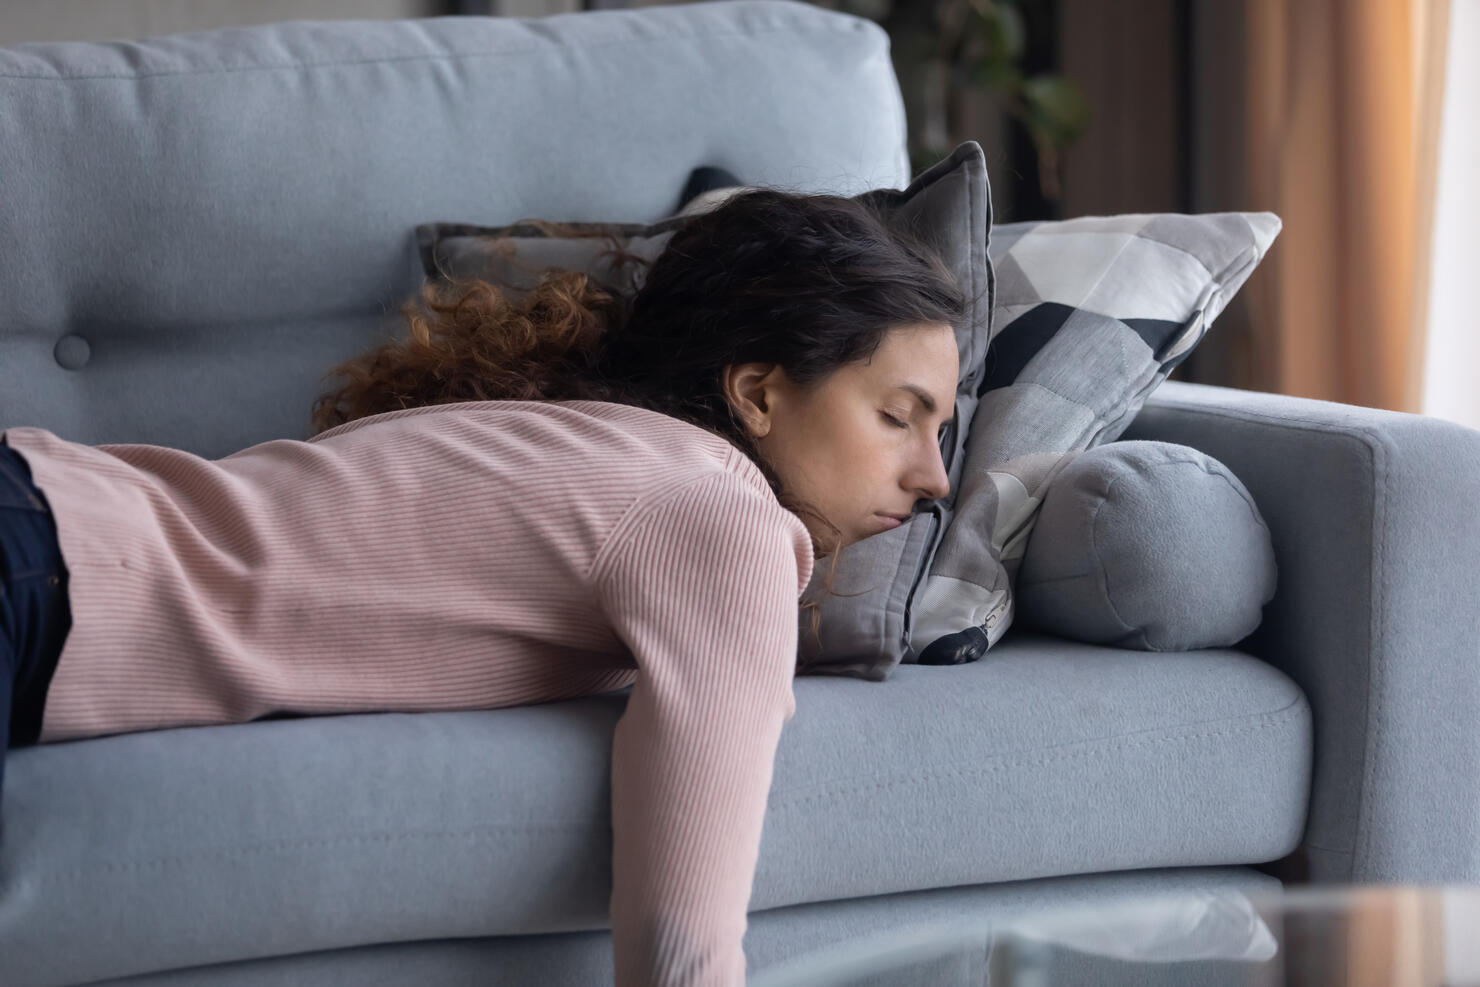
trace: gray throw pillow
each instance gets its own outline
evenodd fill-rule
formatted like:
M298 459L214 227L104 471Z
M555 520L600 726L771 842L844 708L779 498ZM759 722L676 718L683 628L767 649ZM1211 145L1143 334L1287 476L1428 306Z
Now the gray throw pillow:
M1116 441L1076 454L1048 487L1021 562L1016 585L1018 614L1026 624L1063 637L1096 644L1150 651L1181 651L1234 646L1258 628L1264 606L1274 597L1277 575L1270 532L1249 491L1226 466L1195 448L1157 441Z
M1013 619L1013 582L1042 499L1055 474L1083 450L1118 439L1154 389L1188 355L1265 254L1282 224L1273 213L1198 214L1135 214L996 226L989 247L996 283L993 337L981 386L979 409L968 442L957 508L913 605L909 659L924 664L954 664L978 659L1005 634Z
M814 637L808 610L799 612L799 660L803 670L880 680L906 655L910 631L908 606L949 523L962 474L965 444L975 414L991 330L993 282L987 253L991 226L990 192L983 151L976 141L967 141L913 179L905 189L876 188L856 196L878 208L886 223L933 246L951 270L968 302L966 319L956 329L961 368L953 418L942 437L942 455L951 483L951 494L916 513L903 524L848 546L839 556L832 594L822 593L830 565L818 564L802 600L817 603L820 620ZM640 288L646 264L620 262L621 251L649 262L658 256L673 231L748 185L729 189L711 189L683 204L679 213L652 223L556 222L528 219L501 228L451 222L425 223L415 229L423 268L428 278L479 277L500 285L515 297L531 289L544 269L554 267L585 272L617 292L631 294Z

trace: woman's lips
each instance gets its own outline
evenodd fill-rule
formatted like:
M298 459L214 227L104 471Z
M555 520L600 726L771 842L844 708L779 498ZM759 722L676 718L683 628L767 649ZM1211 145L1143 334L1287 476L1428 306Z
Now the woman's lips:
M901 519L887 515L875 513L875 517L879 519L885 530L895 528L903 523Z

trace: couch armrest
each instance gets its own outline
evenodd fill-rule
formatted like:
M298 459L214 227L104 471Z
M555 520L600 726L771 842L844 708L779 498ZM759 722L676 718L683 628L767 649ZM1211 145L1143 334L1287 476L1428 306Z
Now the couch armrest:
M1283 670L1303 688L1313 708L1315 733L1314 781L1301 849L1280 864L1281 876L1291 880L1403 882L1480 881L1480 431L1431 417L1170 380L1154 392L1123 438L1167 441L1195 447L1225 463L1248 487L1270 526L1279 570L1277 595L1265 608L1262 625L1239 646Z

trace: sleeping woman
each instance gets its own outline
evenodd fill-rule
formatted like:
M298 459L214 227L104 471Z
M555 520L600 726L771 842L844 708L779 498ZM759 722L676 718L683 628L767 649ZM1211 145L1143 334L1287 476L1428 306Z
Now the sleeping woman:
M344 381L313 406L311 438L269 440L215 460L156 444L76 444L37 426L0 432L0 709L11 746L292 715L491 709L631 689L612 748L613 883L610 901L616 984L743 985L747 911L779 734L793 713L801 596L818 561L889 528L949 490L939 437L953 414L964 300L947 266L926 246L888 228L865 200L750 188L678 228L630 299L577 272L551 270L520 300L484 280L429 281L401 307L409 332L331 370Z

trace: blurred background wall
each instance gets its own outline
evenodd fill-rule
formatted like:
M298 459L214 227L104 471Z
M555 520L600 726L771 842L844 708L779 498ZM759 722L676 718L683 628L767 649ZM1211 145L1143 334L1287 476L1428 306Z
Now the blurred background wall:
M968 138L979 141L988 155L996 222L1049 220L1089 214L1269 210L1281 215L1285 228L1263 264L1173 378L1437 415L1480 428L1480 323L1461 291L1480 259L1480 207L1472 177L1480 172L1480 120L1477 69L1463 54L1480 48L1480 0L812 0L815 4L870 18L886 28L906 104L912 162L918 172ZM0 43L128 38L295 19L389 18L469 14L519 17L702 0L0 0Z

